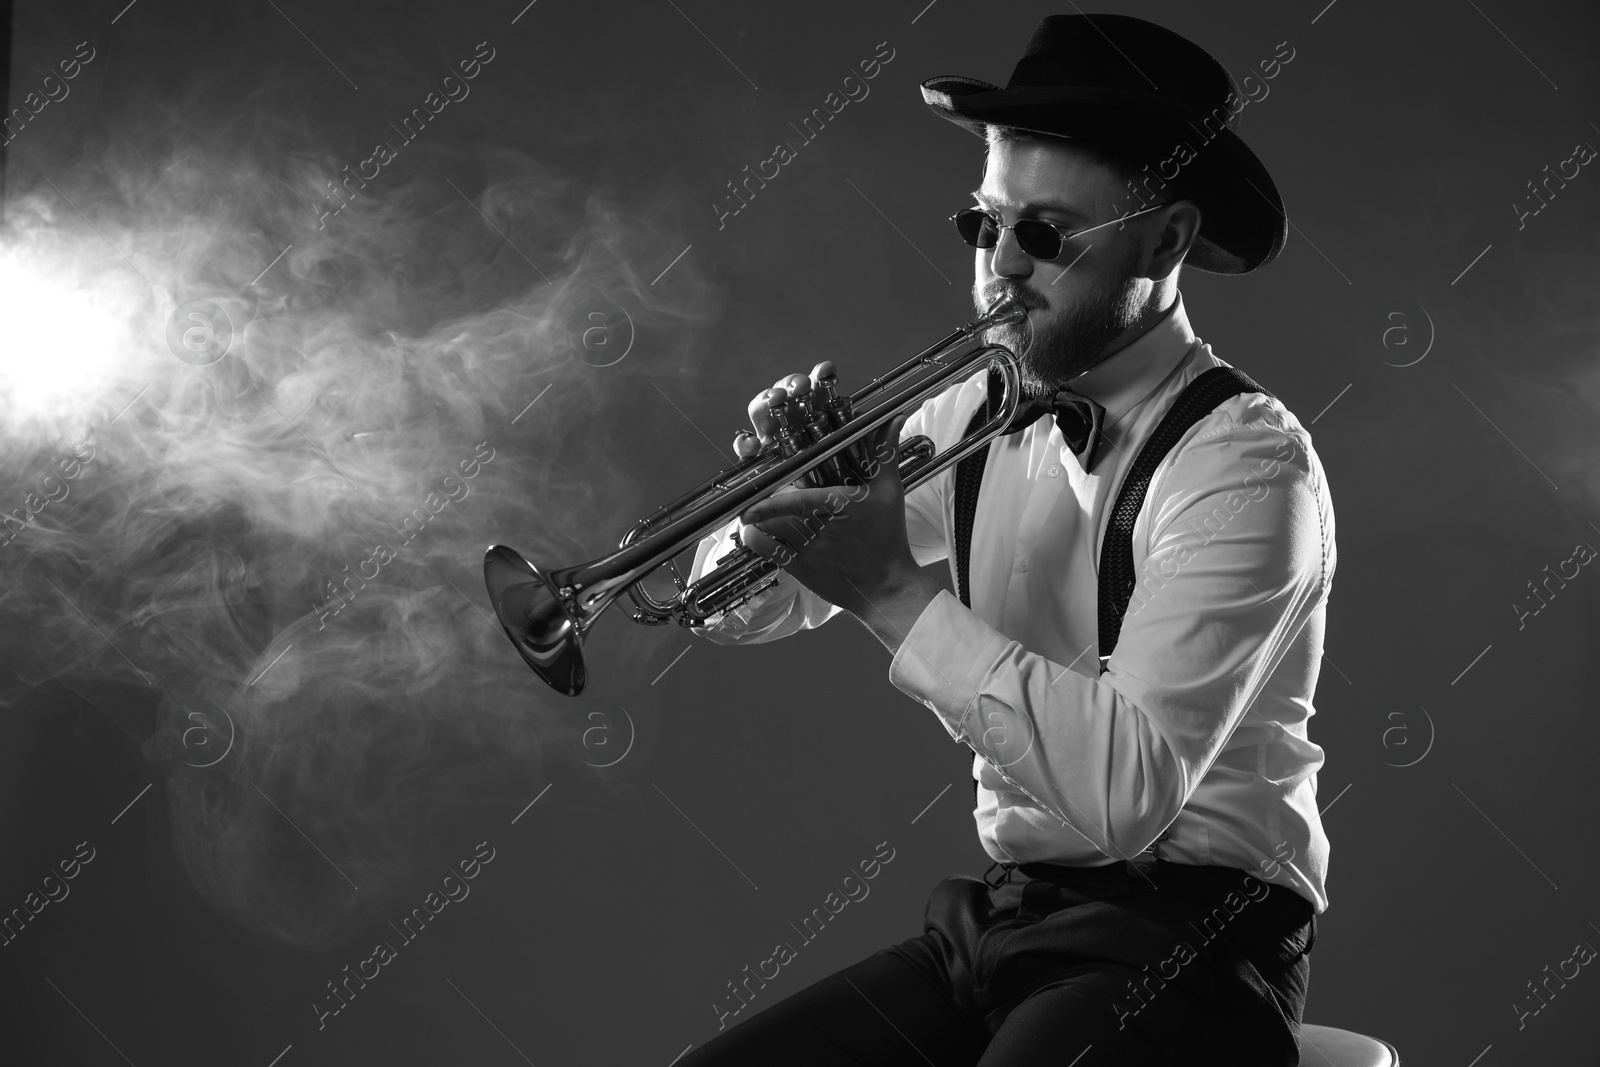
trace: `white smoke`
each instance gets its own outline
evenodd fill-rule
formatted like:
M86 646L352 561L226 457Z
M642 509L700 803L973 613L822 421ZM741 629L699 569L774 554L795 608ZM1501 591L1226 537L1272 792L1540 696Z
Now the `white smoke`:
M0 695L9 704L46 682L72 687L124 724L153 708L155 727L138 731L151 762L165 773L177 854L203 896L250 928L301 947L326 946L406 887L452 809L540 780L551 740L571 738L584 723L530 674L491 621L479 565L491 539L564 563L594 529L622 529L644 500L608 457L607 409L631 365L608 366L582 343L597 311L652 338L658 358L688 359L685 327L705 324L707 290L681 262L670 285L653 289L631 264L665 262L677 247L534 159L503 151L486 156L487 189L454 191L419 148L416 177L364 195L319 230L313 210L334 167L296 152L148 153L122 147L92 165L9 190L0 269L0 511L11 514L0 543L0 633L19 686ZM177 355L167 336L174 310L207 301L226 317L176 318ZM216 363L210 359L231 322L231 345Z

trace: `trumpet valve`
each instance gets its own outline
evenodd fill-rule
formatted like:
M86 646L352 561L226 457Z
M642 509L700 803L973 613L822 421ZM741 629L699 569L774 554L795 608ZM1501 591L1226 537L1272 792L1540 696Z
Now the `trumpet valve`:
M732 531L730 548L721 556L714 561L714 565L719 567L736 561L747 550L743 544L739 527Z
M813 410L807 414L805 421L805 427L813 443L821 441L833 428L826 412L821 410Z
M804 429L795 406L790 403L787 390L781 387L773 387L765 395L768 412L775 424L775 435L781 454L786 458L795 455L804 445Z
M813 373L817 382L815 394L812 402L813 408L825 414L831 427L836 430L849 421L853 414L849 397L839 394L834 364L829 360L818 364Z

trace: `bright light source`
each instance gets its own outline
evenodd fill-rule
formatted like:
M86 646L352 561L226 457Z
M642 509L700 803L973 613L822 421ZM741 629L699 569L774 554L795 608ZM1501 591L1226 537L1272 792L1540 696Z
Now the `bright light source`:
M130 355L111 316L99 304L94 293L14 249L0 251L0 418L9 425L83 410L105 391L118 368L119 354Z

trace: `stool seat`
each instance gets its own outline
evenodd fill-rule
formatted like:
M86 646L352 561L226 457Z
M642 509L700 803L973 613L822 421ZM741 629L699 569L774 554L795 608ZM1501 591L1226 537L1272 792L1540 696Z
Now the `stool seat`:
M1302 1023L1299 1040L1302 1067L1400 1067L1399 1051L1385 1041L1353 1032L1332 1027Z

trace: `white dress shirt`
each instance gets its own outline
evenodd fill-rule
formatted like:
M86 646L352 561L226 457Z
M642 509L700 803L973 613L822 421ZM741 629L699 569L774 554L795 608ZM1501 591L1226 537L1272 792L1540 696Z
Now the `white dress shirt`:
M1323 913L1329 848L1315 800L1323 750L1306 736L1323 646L1327 600L1336 564L1334 515L1324 473L1307 431L1282 403L1256 392L1236 395L1199 420L1156 467L1131 537L1137 584L1104 674L1099 665L1097 559L1114 498L1139 451L1185 386L1206 370L1225 365L1192 331L1180 296L1150 331L1066 385L1106 407L1107 436L1087 474L1048 415L990 445L971 542L970 609L944 590L921 613L890 664L890 682L931 709L952 738L972 746L979 787L974 817L982 845L994 860L1098 866L1151 850L1173 863L1235 867L1298 891ZM698 632L718 643L763 643L822 623L840 611L784 575L770 589ZM922 565L953 558L953 465L906 496L907 531L913 557ZM959 438L986 394L986 371L928 401L909 418L902 437L926 433L941 450ZM700 543L693 573L696 578L729 547L735 523Z

